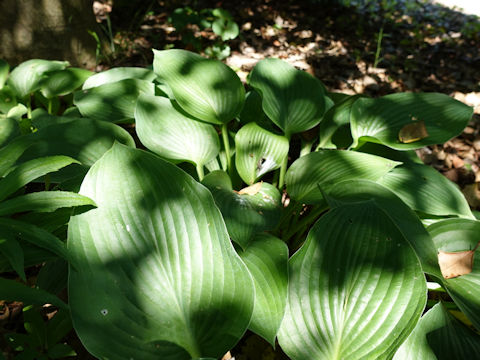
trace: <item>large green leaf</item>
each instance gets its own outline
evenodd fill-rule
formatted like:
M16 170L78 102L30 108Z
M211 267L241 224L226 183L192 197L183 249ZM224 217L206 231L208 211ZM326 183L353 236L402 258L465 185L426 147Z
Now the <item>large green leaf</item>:
M294 133L305 131L312 128L319 123L325 110L325 98L324 87L319 80L304 71L298 70L284 61L277 59L266 59L257 63L250 75L248 84L261 94L263 99L262 103L263 109L269 118L284 131L286 136L289 137Z
M141 93L153 95L155 87L153 83L145 80L133 79L125 79L116 82L104 84L93 88L76 91L74 94L74 102L83 116L98 120L116 123L132 121L134 117L134 112L137 99Z
M250 330L260 335L265 339L273 346L275 346L275 339L283 318L287 299L288 279L288 247L283 241L273 236L264 233L256 236L245 251L241 251L238 253L248 268L253 278L255 286L255 302L252 320L249 326Z
M65 69L70 64L65 61L53 61L38 59L33 59L24 62L19 65L11 72L7 82L11 89L14 90L17 95L22 98L32 93L40 88L42 79L43 79L46 72Z
M53 156L49 157L45 157L34 159L19 165L2 179L0 181L0 202L25 185L34 180L51 172L54 172L73 163L78 163L78 161L72 158L65 156Z
M474 249L479 241L480 227L480 221L465 219L449 219L431 224L427 229L433 240L437 250L441 250L445 252L451 252L468 251ZM480 329L480 249L477 249L474 255L473 268L471 273L454 278L446 279L439 277L439 279L457 305L477 328Z
M93 199L98 207L83 214L72 217L69 225L68 248L75 260L76 268L70 268L69 283L69 298L74 327L86 348L96 357L119 359L189 359L197 357L221 357L241 338L249 323L253 309L254 288L250 274L230 243L224 222L208 190L175 166L150 153L116 144L90 170L82 185L80 193Z
M474 218L467 202L457 185L450 181L433 168L425 165L411 163L396 168L386 174L378 182L391 190L405 202L408 206L417 211L433 215L456 215L462 217Z
M376 99L358 99L353 105L351 115L351 128L355 147L361 142L368 141L377 142L396 149L403 150L420 148L429 145L443 143L461 133L473 114L472 108L443 94L435 93L399 93L389 95ZM422 121L427 133L420 132L420 137L415 134L418 130L409 132L410 141L418 137L418 141L406 142L399 141L400 133L407 125L416 124L421 127Z
M72 92L81 86L87 78L93 74L93 72L84 69L71 67L66 69L49 72L45 74L46 76L41 82L40 90L43 96L50 99L56 96L63 96Z
M21 301L27 304L37 304L41 305L49 303L64 309L68 309L68 306L61 300L58 297L43 290L29 287L13 280L4 279L0 277L0 299L8 301Z
M14 91L7 85L0 89L0 113L2 113L7 114L11 108L15 107L17 104L17 100Z
M264 182L255 184L259 188L250 193L239 193L233 190L230 179L226 173L222 171L215 171L208 174L203 181L203 184L211 190L216 203L223 215L230 237L234 241L244 249L246 248L256 234L264 231L273 230L279 223L282 208L281 201L281 195L277 188L268 183Z
M286 313L279 332L279 343L283 350L294 360L315 359L363 359L390 359L415 326L425 306L427 290L425 278L416 254L403 235L383 210L370 200L362 203L352 204L334 209L320 219L311 230L304 245L289 261L289 289Z
M40 192L36 192L16 197L6 201L0 202L0 216L4 216L27 211L48 212L52 212L60 208L83 206L95 206L95 203L90 199L84 196L72 192L58 191L44 191Z
M93 75L88 78L83 84L82 89L84 90L99 86L104 84L116 82L121 80L130 79L136 79L145 80L150 82L154 80L156 76L153 71L145 68L133 67L117 67Z
M441 276L435 249L435 245L416 214L398 197L391 191L383 186L371 181L365 180L349 180L340 182L331 187L327 194L327 200L330 206L334 208L348 204L352 205L358 202L367 201L374 201L377 206L381 208L407 240L415 251L421 262L424 271L435 276Z
M187 112L195 117L210 123L219 124L227 123L237 116L243 107L245 92L243 85L234 71L226 65L216 60L206 59L192 52L176 49L159 51L154 49L154 58L153 67L160 80L166 83L172 91L178 104Z
M135 112L136 128L137 134L141 142L150 150L167 159L193 162L195 165L202 166L212 160L218 155L220 148L219 139L216 131L213 125L201 122L192 118L176 109L168 98L156 96L141 95L138 100Z
M477 358L480 353L480 336L469 329L461 323L451 314L448 311L442 303L438 303L423 316L412 333L402 345L394 356L394 360L448 360L452 359L459 360L469 360Z
M0 148L7 144L16 137L20 136L21 134L20 128L17 120L12 118L0 118Z
M289 147L289 142L286 137L272 133L264 129L255 123L251 122L240 129L235 136L236 151L235 158L236 168L242 180L251 185L267 172L280 168L281 164L288 155Z
M296 160L287 171L285 181L287 185L287 191L292 198L307 204L314 204L319 202L324 198L321 191L327 191L333 185L343 180L362 179L375 181L379 179L400 163L377 156L352 151L334 150L322 150L320 151L311 153Z

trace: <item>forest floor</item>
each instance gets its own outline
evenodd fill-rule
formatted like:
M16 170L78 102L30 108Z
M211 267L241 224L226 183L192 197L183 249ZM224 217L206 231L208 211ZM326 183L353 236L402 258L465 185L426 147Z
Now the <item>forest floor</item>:
M374 97L404 91L445 93L473 107L475 112L471 122L462 134L442 145L425 148L418 152L424 162L433 166L459 185L473 207L480 208L480 18L440 4L421 0L398 0L394 6L380 7L377 2L353 1L365 5L349 6L332 5L321 0L279 2L254 0L220 1L175 1L145 2L145 6L134 10L113 8L111 15L116 51L103 63L107 66L131 65L146 66L151 65L153 55L150 49L181 48L201 50L213 43L213 32L192 27L186 28L194 36L194 44L187 41L186 30L178 31L168 20L175 9L189 7L194 10L219 7L229 11L240 28L240 36L227 42L233 51L225 61L244 80L257 61L267 57L278 57L310 73L323 81L329 91L351 94L363 94Z

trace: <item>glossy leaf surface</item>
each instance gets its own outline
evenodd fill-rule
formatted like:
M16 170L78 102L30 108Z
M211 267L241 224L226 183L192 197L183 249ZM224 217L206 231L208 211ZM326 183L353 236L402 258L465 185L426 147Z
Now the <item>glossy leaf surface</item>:
M74 327L86 348L97 357L121 359L189 359L197 357L221 357L240 339L249 323L253 308L254 289L250 274L230 243L223 220L208 190L175 166L150 153L116 144L90 169L79 192L95 201L97 208L72 218L69 225L68 247L78 266L70 268L69 297Z
M439 276L439 281L441 282L456 304L475 326L480 329L480 250L477 248L474 255L473 262L473 269L471 273L450 279L445 279ZM430 225L427 229L431 235L437 250L452 252L464 251L474 249L479 240L480 228L480 222L475 220L463 219L448 219Z
M268 341L274 347L276 336L283 318L287 299L288 277L288 247L283 241L271 235L265 234L258 234L244 251L240 251L239 254L249 270L253 278L255 286L255 302L252 320L249 326L250 330L258 334Z
M480 353L480 336L469 329L461 323L451 314L448 311L442 303L438 303L423 316L412 333L402 345L395 355L393 360L448 360L452 359L461 360L466 360L475 359Z
M24 62L17 66L10 74L8 80L8 84L13 91L21 98L32 93L40 88L43 77L46 72L65 69L69 64L67 61L53 61L38 59L33 59Z
M287 191L293 199L309 204L314 204L320 202L323 198L322 191L327 192L332 185L344 180L359 179L363 179L375 181L379 179L400 163L377 156L352 151L330 150L321 150L323 151L313 152L298 159L291 165L286 174L285 181L287 185Z
M207 175L203 182L211 191L217 205L222 213L224 219L230 236L235 242L245 249L256 234L264 231L273 230L279 223L282 208L281 201L281 195L277 188L266 182L258 183L258 192L250 194L245 193L241 194L232 190L231 180L226 173L222 171L216 171Z
M245 95L244 87L235 72L226 65L216 60L206 59L192 52L176 49L159 51L154 49L154 60L153 64L154 72L159 76L160 80L166 83L172 91L178 104L188 113L197 118L210 123L219 124L227 123L239 114L243 106Z
M434 144L440 144L461 133L473 114L472 108L443 94L435 93L397 93L374 99L359 99L353 104L351 115L351 127L355 146L364 141L370 141L380 143L398 150L415 149ZM405 143L400 140L402 130L406 126L420 121L424 123L428 136L415 141Z
M140 140L146 147L164 158L168 159L193 162L196 165L202 166L215 158L218 154L220 149L219 138L215 129L212 125L194 119L176 109L168 98L156 96L142 95L138 99L135 115L136 125L136 130Z
M416 164L412 164L414 163L397 167L383 176L379 183L390 189L414 210L427 214L436 215L456 215L462 217L473 218L470 208L465 198L457 185L450 181L444 176L434 169L426 165Z
M156 76L153 71L148 69L137 67L116 67L93 75L88 78L83 84L82 89L84 90L110 83L111 83L127 79L136 79L145 80L150 82L154 80Z
M236 168L243 181L250 185L256 182L261 176L270 171L280 168L283 161L288 154L289 147L289 143L287 138L283 136L275 134L264 129L255 123L252 122L242 127L237 133L235 137L236 152L235 157Z
M285 317L280 327L279 342L282 348L293 360L308 359L390 359L415 326L426 304L426 282L418 258L403 235L383 211L370 201L354 205L342 206L331 211L320 219L311 230L304 245L289 261L289 292Z
M134 117L134 112L137 99L141 93L152 95L154 94L154 84L146 80L130 79L125 79L117 82L103 84L93 88L76 91L74 94L74 102L83 116L97 120L116 123L132 121Z
M284 61L277 59L266 59L257 63L250 75L249 84L251 86L262 95L262 106L264 111L271 120L284 131L288 138L294 133L305 131L313 127L319 123L325 110L325 99L324 88L320 81L304 71L298 70Z

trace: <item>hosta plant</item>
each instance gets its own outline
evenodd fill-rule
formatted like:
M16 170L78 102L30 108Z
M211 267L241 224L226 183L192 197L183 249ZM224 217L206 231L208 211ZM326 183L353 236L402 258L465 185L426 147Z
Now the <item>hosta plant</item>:
M227 65L186 51L174 49L154 52L153 71L134 68L113 69L91 76L73 94L73 106L61 115L32 111L32 134L10 135L1 151L14 153L23 149L5 168L3 181L32 161L44 161L44 156L69 156L76 166L49 175L52 183L78 191L76 208L69 212L68 236L54 238L44 236L39 247L50 241L61 247L64 260L68 262L68 304L56 303L69 308L74 329L87 350L99 359L218 359L234 347L249 330L285 352L292 359L473 359L479 348L480 268L476 259L480 226L458 187L419 160L414 149L443 142L460 133L472 116L471 108L440 93L398 93L375 99L329 93L319 80L277 59L261 60L252 71L245 86ZM134 121L138 147L118 124ZM44 215L32 206L24 208L37 215L22 214L24 221L36 221ZM432 301L440 296L447 302L433 306ZM26 95L17 95L14 100L21 105ZM453 308L462 321L457 320L446 308ZM29 148L42 150L40 160ZM7 121L22 122L24 115ZM35 290L23 286L24 294Z

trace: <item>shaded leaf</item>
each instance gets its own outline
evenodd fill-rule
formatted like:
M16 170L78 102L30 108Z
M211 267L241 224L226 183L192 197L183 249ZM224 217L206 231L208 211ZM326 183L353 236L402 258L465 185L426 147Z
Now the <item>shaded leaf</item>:
M293 199L309 204L314 204L322 201L323 197L321 190L327 192L331 186L343 180L362 179L377 181L384 175L400 163L387 159L378 156L351 151L335 150L323 150L308 154L296 160L287 171L285 180L287 187L287 191Z
M8 63L5 60L1 59L0 60L0 90L3 88L8 77L9 69L10 68Z
M83 84L82 89L84 90L100 86L105 84L112 83L123 80L128 79L136 79L145 80L150 82L154 80L156 76L153 71L145 68L135 67L115 67L99 73L93 75L88 78Z
M262 98L262 106L264 111L271 120L284 131L288 139L294 133L305 131L312 128L319 123L325 110L325 97L324 88L320 81L304 71L298 70L284 61L277 59L266 59L258 62L252 71L249 78L249 85L261 94Z
M98 208L71 218L69 226L68 247L75 259L76 269L70 267L69 298L74 327L84 345L93 356L120 359L189 359L197 357L220 357L240 339L249 323L253 308L253 284L248 271L229 241L223 220L208 190L175 166L150 153L115 144L90 170L83 182L80 193L94 200Z
M361 142L369 141L379 143L398 150L416 149L429 145L443 143L461 133L473 114L472 108L443 94L435 93L397 93L374 99L360 98L353 104L351 115L351 126L354 142L353 147L357 147ZM413 128L413 133L407 125L412 124L412 120L417 121ZM399 138L399 133L407 141L403 143ZM421 127L420 122L424 123L425 129Z
M150 150L167 159L192 162L196 165L202 166L212 160L218 155L220 148L219 139L216 131L213 125L201 122L188 116L188 115L177 111L168 98L145 95L141 95L138 100L135 112L136 126L136 131L141 142Z
M74 67L65 69L48 72L44 75L47 76L41 81L40 90L43 96L49 99L58 96L63 96L72 92L81 86L87 78L91 76L93 72L83 69Z
M10 262L11 266L15 271L20 276L22 280L26 282L26 277L24 269L24 258L23 251L20 245L16 239L9 233L0 231L0 253Z
M153 95L155 87L153 83L145 80L131 79L126 79L115 82L103 84L96 87L74 92L74 102L83 116L98 120L116 123L127 122L133 120L137 98L143 93Z
M243 106L245 94L244 88L240 80L234 71L226 65L216 60L206 59L192 52L176 49L159 51L154 49L154 60L153 64L154 72L159 76L160 80L166 83L172 91L178 104L188 113L201 120L216 124L228 123L239 114Z
M461 360L466 360L475 359L480 352L480 339L479 335L473 332L457 320L445 307L442 303L438 303L423 316L412 333L402 345L394 356L394 360L448 360L452 359Z
M292 359L390 359L415 326L423 311L427 298L426 282L418 259L408 242L384 211L379 208L371 201L338 207L329 212L318 221L311 230L304 245L289 261L289 289L286 313L279 332L279 344Z
M239 254L249 270L254 281L255 287L255 305L249 329L261 336L274 347L276 336L283 318L287 299L288 277L288 247L283 241L269 234L259 234L254 238L245 251L240 251Z
M64 309L68 309L68 306L61 300L56 296L40 289L31 288L13 280L5 279L0 277L0 298L6 301L21 301L27 304L36 304L41 305L49 303Z
M251 185L267 172L280 168L282 163L288 154L289 146L289 142L286 137L272 133L262 128L253 122L242 127L237 133L235 137L236 150L235 161L237 170L242 180Z

